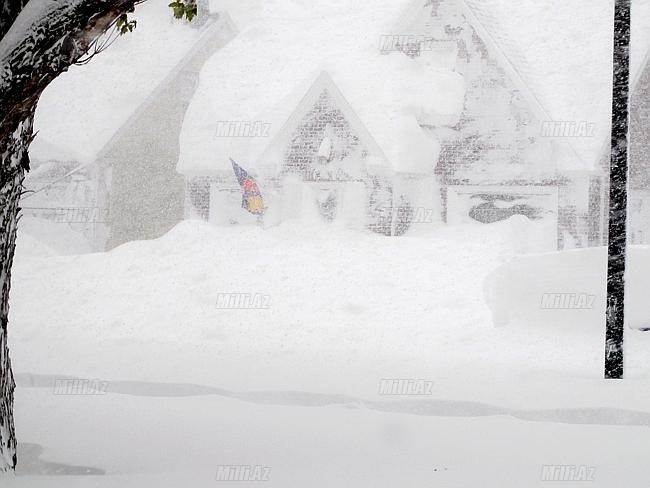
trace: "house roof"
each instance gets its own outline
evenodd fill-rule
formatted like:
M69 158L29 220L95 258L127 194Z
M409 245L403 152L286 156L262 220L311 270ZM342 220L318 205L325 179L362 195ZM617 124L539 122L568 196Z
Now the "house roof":
M53 157L52 144L75 151L80 163L92 162L110 139L125 123L161 82L187 55L210 27L209 23L201 29L192 28L187 22L174 20L170 9L164 2L147 2L137 7L134 17L139 23L133 32L118 38L110 48L95 57L89 64L73 66L50 84L41 97L36 111L35 130L39 132L30 149L30 156L36 160L49 160Z
M231 156L247 168L278 164L279 155L268 147L289 121L292 114L322 72L326 74L395 170L419 172L431 170L439 147L436 141L418 125L418 119L429 114L458 114L462 108L464 88L461 75L408 57L398 52L383 56L378 48L382 35L389 35L392 24L406 5L406 0L380 0L370 3L352 3L346 0L270 0L264 3L263 11L230 43L208 60L201 71L199 86L188 110L181 135L181 150L178 171L189 176L228 170ZM256 121L270 125L270 137L254 139L215 137L218 124L225 121Z
M254 167L268 141L228 140L214 137L216 122L226 120L271 122L273 135L280 131L297 103L320 71L327 71L396 170L419 169L413 141L415 114L453 115L461 109L463 84L454 74L421 65L396 52L384 57L376 55L380 36L407 33L413 24L424 25L432 3L424 0L379 1L369 5L350 6L346 1L296 0L289 4L277 0L268 2L233 43L215 55L205 66L200 87L189 111L181 138L181 157L177 168L184 174L201 174L227 167L228 156L233 154ZM562 169L592 170L597 168L604 141L609 139L611 104L611 70L614 0L562 0L505 2L501 0L453 0L486 44L487 48L530 104L540 121L586 122L595 126L595 136L561 141L558 155ZM631 68L633 81L637 78L650 44L650 2L633 0ZM407 87L423 89L416 94Z
M233 23L228 13L221 13L217 19L211 18L211 23L202 30L202 34L192 47L191 51L166 75L147 97L133 112L111 137L97 154L99 160L106 158L113 148L123 143L122 138L124 134L137 129L137 124L141 123L141 117L151 106L155 105L164 92L180 73L195 61L195 57L207 56L201 52L208 49L212 51L216 48L214 44L210 46L209 39L217 40L219 46L226 45L236 34L237 28Z
M548 120L595 123L595 136L570 140L570 144L587 167L596 169L602 153L603 141L608 141L611 122L612 65L613 45L614 0L519 0L515 2L505 2L501 0L459 0L469 10L528 88L531 95L548 115ZM646 0L632 0L631 80L637 80L646 59L650 45L650 3Z
M436 0L434 8L440 16L463 15L483 41L490 55L506 73L541 121L582 122L595 125L594 137L580 138L558 138L557 169L597 171L604 146L608 147L611 112L612 49L614 0L550 0L542 2L535 0L519 0L513 3L501 0ZM650 3L645 0L632 0L631 81L633 87L647 63L650 44ZM435 18L426 14L431 11L431 3L414 0L396 23L394 30L402 33L425 34L435 32Z

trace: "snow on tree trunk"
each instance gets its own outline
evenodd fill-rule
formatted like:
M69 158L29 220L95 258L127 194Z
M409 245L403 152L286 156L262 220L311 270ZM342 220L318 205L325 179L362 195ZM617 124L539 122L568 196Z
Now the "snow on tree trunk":
M628 121L629 75L630 21L630 0L616 0L614 34L614 64L611 147L608 246L607 308L606 315L607 324L605 358L605 377L612 379L623 378L624 298L624 279L626 263L628 152Z
M7 337L10 282L15 243L20 197L24 175L29 166L28 148L32 138L33 113L41 93L55 78L88 53L99 36L114 25L117 19L132 10L137 0L0 0L0 112L0 260L0 326L0 471L13 470L16 464L16 439L13 420L13 394L15 386L9 357Z
M19 202L25 170L28 166L28 147L32 137L32 116L29 116L6 140L0 142L0 294L0 470L4 471L14 468L16 463L16 439L13 418L13 395L15 386L8 349L8 322L11 269L14 254L19 207Z

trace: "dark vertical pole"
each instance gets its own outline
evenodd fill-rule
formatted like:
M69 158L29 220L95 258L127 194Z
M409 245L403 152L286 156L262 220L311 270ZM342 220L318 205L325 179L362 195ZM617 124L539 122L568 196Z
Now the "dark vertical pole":
M628 165L628 109L629 85L630 12L630 0L616 0L615 7L613 70L613 85L611 151L609 197L608 256L606 331L605 364L605 379L619 379L623 377L624 366L623 362L624 316L624 278L626 263L626 244Z

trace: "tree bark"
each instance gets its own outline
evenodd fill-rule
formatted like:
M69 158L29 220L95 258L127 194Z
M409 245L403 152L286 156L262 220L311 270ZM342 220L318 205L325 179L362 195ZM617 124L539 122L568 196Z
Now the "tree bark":
M20 197L25 170L28 165L28 147L32 137L32 125L33 117L29 116L8 138L0 143L0 294L0 451L0 470L14 469L16 462L16 441L13 418L13 396L15 385L9 355L7 329L8 321L11 269L14 254Z
M13 417L13 395L15 386L8 349L8 320L11 274L19 213L19 202L25 172L29 169L28 149L32 139L33 117L39 97L48 84L88 52L95 40L112 25L120 15L131 10L139 0L10 0L0 0L0 126L0 384L0 471L14 470L16 463L16 439Z

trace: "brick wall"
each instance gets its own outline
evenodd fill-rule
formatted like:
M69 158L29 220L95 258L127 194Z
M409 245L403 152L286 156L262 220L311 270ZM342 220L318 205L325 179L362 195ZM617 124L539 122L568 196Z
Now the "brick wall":
M209 220L210 212L210 188L212 184L219 184L220 187L225 188L231 184L226 183L226 175L211 177L205 176L199 177L195 177L187 181L186 194L186 204L188 216L197 216L204 220Z
M325 89L321 94L315 104L304 117L292 136L291 141L287 149L284 162L284 172L290 172L299 174L306 180L313 180L312 169L316 161L317 153L324 136L326 126L330 126L339 142L332 155L332 159L342 159L357 151L365 151L365 148L361 148L359 138L352 130L342 111L336 107L329 91Z

